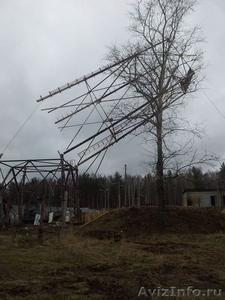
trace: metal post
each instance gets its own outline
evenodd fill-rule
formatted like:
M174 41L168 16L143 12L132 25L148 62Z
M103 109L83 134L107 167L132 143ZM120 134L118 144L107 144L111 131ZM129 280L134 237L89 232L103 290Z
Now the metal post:
M10 215L11 205L10 197L7 201L5 212L6 213L5 216L5 226L8 227L10 222L9 213Z
M1 218L3 210L3 199L1 195L0 197L0 225L2 223L2 219Z
M78 222L81 222L81 217L80 202L79 184L78 166L75 166L75 173L76 171L75 175L76 173L75 180L75 187L76 191L75 189L76 201L76 206L77 212Z
M126 207L127 203L127 174L126 163L125 165L125 171L124 180L125 184L124 182L125 186L125 198L124 203Z
M40 222L39 229L38 238L41 245L43 242L43 224L45 212L45 195L44 195L40 198L42 199L40 205Z
M62 218L62 230L64 233L65 229L65 219L66 215L65 208L65 202L64 204L65 199L64 197L66 196L64 192L65 190L65 176L64 159L64 154L60 154L61 170L61 202Z
M20 207L18 207L19 211L19 217L21 223L22 219L24 213L22 212L22 208L24 204L24 189L26 174L27 169L25 165L22 178L20 185Z
M64 191L64 195L62 209L62 230L65 231L66 225L66 215L67 207L68 195L68 191Z
M120 188L120 179L119 177L118 186L118 207L121 208L121 201Z
M42 198L40 210L40 228L42 228L44 219L45 211L45 194Z

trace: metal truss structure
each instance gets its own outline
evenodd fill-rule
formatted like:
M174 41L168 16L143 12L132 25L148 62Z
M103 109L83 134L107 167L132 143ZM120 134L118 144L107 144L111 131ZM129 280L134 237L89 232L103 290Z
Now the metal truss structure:
M149 122L149 120L155 116L152 110L152 104L159 96L158 94L152 95L150 100L143 99L143 96L135 92L135 85L141 77L147 76L151 70L146 70L143 64L143 58L146 54L149 48L145 48L115 62L85 76L57 88L44 97L40 96L37 102L42 101L46 103L49 98L54 97L54 105L43 108L42 110L55 115L55 124L61 124L59 129L63 130L68 129L72 129L73 135L64 153L65 154L75 150L78 157L77 166L88 162L87 172L96 161L97 167L96 174L105 156L107 151L110 147ZM185 77L186 70L184 68L180 71L181 77L176 79L173 89L179 89L183 94L181 84ZM66 94L67 89L73 89L73 93L76 95L72 100L70 95ZM121 112L124 103L131 108L127 110L126 108ZM60 110L65 112L63 116L56 115ZM142 68L141 72L136 70L137 64ZM139 116L148 116L147 118ZM165 108L167 104L165 101Z
M132 65L139 55L148 50L144 50L112 64L102 68L54 90L44 97L40 97L37 102L46 100L47 98L55 96L62 93L69 88L75 88L82 85L86 89L84 92L74 91L77 95L74 99L61 103L57 106L43 108L50 113L54 113L61 109L67 110L73 108L71 112L57 119L56 124L62 123L61 130L73 128L74 134L68 146L64 152L65 155L73 150L77 149L78 159L77 166L86 162L90 162L88 169L98 160L99 164L96 171L97 172L103 160L108 149L113 145L125 137L139 127L145 123L145 121L137 121L136 117L148 104L144 103L128 114L126 114L122 117L116 117L115 112L120 102L126 100L137 99L137 96L133 96L131 92L131 86L130 82L124 82L120 76L125 69ZM72 123L73 118L76 118L78 122Z
M0 165L3 168L8 168L8 173L3 179L0 190L6 188L11 182L15 182L20 206L23 201L23 189L28 173L39 174L43 181L49 178L61 180L61 200L67 199L68 181L71 177L76 194L77 192L76 184L77 186L78 167L86 162L88 166L86 171L88 171L93 164L97 164L96 174L101 164L104 159L108 149L115 144L148 123L151 119L155 117L153 107L160 95L156 92L151 93L147 100L144 98L142 93L138 93L136 89L139 80L149 76L152 70L145 67L144 62L146 58L151 60L151 53L147 53L150 48L145 48L117 61L89 74L55 89L45 96L36 101L46 104L48 99L54 97L54 104L47 106L41 109L54 115L55 123L60 125L60 130L65 130L69 129L72 134L69 144L60 158L54 159L10 160L11 161L0 160ZM182 62L183 57L176 53L175 54L181 61L178 70L181 76L174 78L172 86L167 87L169 89L162 92L170 95L175 91L178 98L185 94L188 86L194 73L190 68L188 72L185 68L186 62ZM76 162L76 167L64 160L64 155L69 153L75 150L78 158ZM163 100L163 109L168 107L168 99ZM160 70L161 66L154 65L154 71ZM161 51L161 43L157 43L156 47ZM64 110L63 117L57 114ZM71 100L71 94L76 95ZM76 205L79 209L79 200ZM69 94L68 89L73 89ZM123 102L125 105L123 111ZM19 176L23 178L18 180Z
M73 189L73 195L77 196L77 183L78 169L69 162L65 160L63 155L60 155L60 158L52 159L41 159L19 160L1 160L0 163L1 169L5 167L8 171L5 177L2 172L2 182L0 187L0 191L1 190L7 189L12 182L15 184L17 196L18 204L18 211L20 221L22 218L21 206L23 205L24 187L27 182L29 182L29 174L35 175L40 177L41 179L38 183L33 189L29 191L31 197L34 192L40 187L43 182L46 182L49 186L50 190L54 195L54 186L51 185L51 182L55 182L60 183L61 193L61 201L68 201L68 194L69 186L71 185ZM74 205L79 212L79 201L77 197L76 197Z

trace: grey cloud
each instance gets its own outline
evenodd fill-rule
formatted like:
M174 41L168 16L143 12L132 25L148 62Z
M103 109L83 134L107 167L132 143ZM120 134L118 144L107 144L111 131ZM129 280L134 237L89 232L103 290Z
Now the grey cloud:
M105 46L115 42L121 43L127 40L126 26L128 22L126 13L130 8L126 1L118 0L111 1L99 0L69 0L65 1L59 0L49 1L22 0L14 1L2 0L0 4L1 17L0 22L0 35L1 45L0 52L1 72L0 76L1 104L0 118L1 134L0 153L37 106L36 99L54 89L100 67L103 63L102 59L107 51ZM196 13L193 17L193 23L201 23L205 35L208 41L205 45L206 59L210 65L206 71L208 79L204 85L205 92L225 116L224 95L225 97L224 81L225 73L224 69L225 61L223 50L225 45L224 35L225 21L224 15L225 11L223 0L206 0L198 7ZM55 116L41 111L42 104L5 151L4 159L18 159L52 157L57 157L57 151L64 151L73 132L60 132L54 123ZM209 138L205 143L208 150L214 150L222 156L224 155L224 120L206 97L204 93L200 92L195 100L191 100L185 111L186 115L195 122L204 120L204 126ZM113 173L117 170L123 171L124 164L128 165L132 174L142 172L140 165L142 158L142 151L139 146L139 142L134 140L130 142L124 141L109 150L101 171ZM68 90L66 97L73 97L75 92L72 90ZM74 158L77 153L69 153L68 159ZM45 105L54 105L54 97ZM89 134L85 129L84 134Z

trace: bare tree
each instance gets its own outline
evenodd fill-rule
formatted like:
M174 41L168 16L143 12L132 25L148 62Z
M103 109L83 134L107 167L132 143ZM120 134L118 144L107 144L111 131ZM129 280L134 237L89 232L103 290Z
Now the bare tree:
M164 230L164 223L163 212L165 207L163 174L167 161L172 157L184 155L186 151L192 147L190 140L186 143L186 148L179 145L176 149L174 143L171 143L171 138L174 133L181 132L183 137L185 132L189 134L198 135L200 131L181 125L178 117L180 109L185 103L186 95L196 91L203 77L202 74L203 64L202 66L203 52L199 47L202 40L201 30L197 27L191 28L185 23L186 18L193 10L196 4L196 0L146 0L136 2L130 15L131 19L131 23L129 30L131 37L128 43L122 46L113 46L109 48L109 53L106 60L113 61L120 61L122 57L130 55L135 52L143 52L135 58L134 63L123 69L120 75L122 79L130 83L130 92L137 97L135 103L125 102L117 108L117 115L123 115L139 106L141 102L148 102L148 105L134 118L139 118L146 121L136 134L144 133L153 138L156 154L156 163L155 167L158 211L158 223L160 230Z

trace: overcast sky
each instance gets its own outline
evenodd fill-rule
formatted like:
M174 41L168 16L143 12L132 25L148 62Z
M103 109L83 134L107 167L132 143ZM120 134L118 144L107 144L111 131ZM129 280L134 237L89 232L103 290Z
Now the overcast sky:
M37 99L58 87L97 69L103 65L103 58L107 52L106 46L115 43L123 43L127 38L127 32L126 27L129 22L127 14L131 0L16 0L0 0L0 7L0 59L1 63L0 82L1 103L0 118L1 131L0 136L0 153L4 152L3 159L58 158L58 151L63 152L69 141L68 133L59 131L54 123L54 118L45 112L41 111L42 103L37 107ZM224 82L225 78L225 0L203 0L191 18L191 23L201 25L207 40L205 47L205 60L209 65L206 71L207 79L204 84L204 92L199 92L186 108L186 115L192 122L202 122L208 137L197 146L203 150L211 151L221 156L221 163L225 157L225 86ZM124 140L109 150L100 173L111 174L117 171L123 174L125 163L130 174L145 173L140 165L143 159L143 151L139 146L140 140L131 139L132 141ZM76 160L76 153L70 153L67 158ZM74 97L73 90L68 90L72 97ZM54 98L49 103L53 104Z

